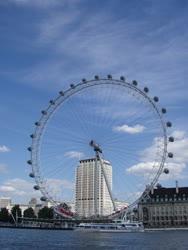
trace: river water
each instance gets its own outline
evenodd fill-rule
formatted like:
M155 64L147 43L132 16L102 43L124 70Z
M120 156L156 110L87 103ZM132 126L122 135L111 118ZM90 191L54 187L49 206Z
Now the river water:
M133 233L95 233L87 232L65 231L40 230L32 229L16 229L0 228L0 250L26 250L30 249L35 250L35 249L56 250L62 249L68 250L72 250L76 249L81 250L107 249L109 250L113 249L130 250L150 250L148 249L157 250L188 250L188 231L159 231L155 232Z

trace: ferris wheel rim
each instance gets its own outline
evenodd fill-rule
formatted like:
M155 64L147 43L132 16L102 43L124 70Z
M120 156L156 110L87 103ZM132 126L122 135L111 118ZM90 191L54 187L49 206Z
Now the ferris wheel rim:
M40 152L40 145L41 139L46 128L49 120L53 117L53 115L66 99L85 89L93 86L105 84L108 85L119 85L123 87L127 87L141 95L150 103L158 116L161 126L163 133L163 155L161 159L160 165L157 172L148 189L147 188L143 194L145 198L157 182L160 175L163 171L164 166L167 156L167 143L168 145L167 129L168 125L165 124L165 120L163 118L163 114L167 112L160 111L156 103L158 102L158 97L151 98L148 94L149 89L145 86L144 91L137 87L137 83L135 84L136 81L131 83L127 82L124 78L117 79L113 79L109 76L106 78L96 78L88 81L84 79L79 83L75 85L71 84L69 88L64 91L60 91L58 96L54 100L50 100L50 103L47 108L41 111L42 114L39 120L35 123L36 127L33 134L31 136L32 140L32 144L29 151L31 152L31 159L27 162L32 166L32 170L33 176L37 185L35 186L36 190L40 190L43 195L42 199L43 198L50 201L55 205L59 204L46 190L43 184L42 175L41 177L40 170L39 158Z

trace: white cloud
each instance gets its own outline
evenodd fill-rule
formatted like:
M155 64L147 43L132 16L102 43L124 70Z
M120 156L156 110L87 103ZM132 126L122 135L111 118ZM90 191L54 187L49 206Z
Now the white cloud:
M140 152L140 160L143 162L150 162L152 161L156 158L157 154L158 153L162 151L163 141L161 137L155 137L153 140L153 142L151 146L146 148Z
M74 151L69 151L67 152L63 155L69 158L73 158L80 159L84 157L84 154L82 152Z
M139 175L147 175L153 173L153 168L154 162L143 162L136 164L132 166L125 170L129 173Z
M11 186L6 185L4 186L0 186L0 191L3 192L14 192L15 190L15 188Z
M11 188L12 188L12 192L16 195L23 196L21 195L26 195L27 197L27 195L35 193L35 191L33 189L33 183L27 181L23 179L18 178L14 178L16 179L13 179L6 181L4 186L10 187L9 188L11 192Z
M163 174L160 176L160 180L164 180L177 179L187 178L187 177L186 173L185 173L188 162L188 138L185 132L186 131L181 131L177 130L172 133L171 136L174 136L175 140L173 143L169 143L168 146L168 152L172 152L174 155L173 159L167 158L165 165L169 170L169 174ZM142 176L149 178L151 178L154 174L157 169L158 168L153 168L153 166L154 162L151 161L155 159L154 158L157 150L160 150L160 146L158 149L158 144L159 142L159 146L162 138L154 138L154 140L152 146L147 148L141 152L140 161L141 162L137 164L132 166L127 169L126 168L126 172L132 174ZM156 162L156 164L160 164L158 163Z
M184 137L184 138L177 140L173 143L169 145L169 151L174 153L174 157L173 162L182 163L182 162L187 164L188 162L188 137Z
M8 171L7 166L4 164L0 164L0 173L3 174L7 173Z
M157 172L159 165L159 163L151 162L142 162L135 165L134 165L127 169L126 170L128 173L140 176L142 176L147 179L152 180ZM169 174L162 174L160 178L160 180L181 179L183 178L182 171L186 168L186 164L182 163L176 163L168 162L170 163L165 163L165 167L169 169ZM155 163L155 168L154 166Z
M169 162L165 164L165 168L166 166L169 170L169 174L163 174L160 176L160 180L175 180L187 178L187 176L183 174L183 173L186 168L186 164L184 163L177 163Z
M113 127L113 130L118 132L122 132L130 134L135 134L143 132L145 128L144 126L137 124L134 126L132 126L132 127L125 124L121 126L117 126Z
M35 35L34 40L30 39L32 46L35 44L34 51L39 44L39 50L44 49L47 41L49 46L45 49L53 55L47 60L43 60L29 68L23 70L18 74L14 72L19 81L23 83L27 82L38 88L40 86L46 90L51 87L55 88L62 84L62 74L64 78L64 82L76 81L82 77L83 72L99 72L104 75L107 71L117 75L125 73L126 67L126 76L131 78L133 77L138 79L142 82L151 84L154 92L161 92L161 95L168 97L165 101L175 103L177 99L187 98L184 91L185 83L184 78L186 70L187 36L186 32L177 33L174 36L174 31L183 27L185 15L177 16L176 22L167 22L155 28L155 17L158 21L158 17L154 16L154 21L149 20L151 16L147 10L151 8L151 4L143 5L143 11L149 15L144 15L142 20L133 19L123 15L116 20L111 12L113 5L108 4L108 11L103 8L99 10L88 8L88 5L80 4L77 8L72 7L73 3L78 3L82 1L70 0L8 0L3 2L11 2L20 6L28 6L49 7L62 5L64 7L55 9L49 8L49 12L40 19L31 27ZM126 58L122 52L121 51L126 51ZM154 84L159 81L161 84ZM163 36L163 41L160 40ZM21 41L24 39L20 37ZM54 82L57 84L50 84Z
M56 190L60 191L59 190L63 191L61 190L63 189L71 189L71 191L74 187L74 183L71 182L71 181L63 179L62 180L60 179L56 179L50 178L52 179L47 179L46 184L50 186L50 189L53 189L55 193Z
M72 197L72 192L74 189L74 183L68 180L62 179L56 179L50 178L52 179L47 179L44 186L46 187L46 189L50 196L52 196L53 199L61 201L62 199L65 200L70 200Z
M3 153L11 151L10 150L7 146L3 145L1 146L0 144L0 153Z
M0 186L0 191L2 195L12 197L10 198L16 202L27 202L33 197L40 198L42 195L40 191L36 191L32 188L35 184L34 182L30 182L23 179L18 178L14 178L6 181ZM50 192L48 193L55 199L58 195L61 199L63 191L64 191L66 195L66 190L70 190L72 192L74 185L71 181L63 179L64 180L58 179L47 179L45 184L46 190Z
M76 22L78 17L79 11L75 9L73 11L71 8L71 11L62 12L58 13L56 13L56 16L50 16L48 20L44 20L46 21L40 23L38 28L39 30L39 38L37 42L40 44L55 43L61 39L62 35L67 31L66 29L68 25L70 25L74 22ZM62 17L63 14L63 19Z
M186 132L185 131L177 130L173 132L172 135L175 139L176 140L182 139L186 136Z
M13 3L17 5L23 6L34 7L46 8L47 7L53 7L64 4L69 1L65 0L62 0L64 1L58 0L8 0L9 3Z
M41 193L36 191L33 189L34 183L29 182L23 179L17 178L13 178L15 179L12 179L5 181L4 182L0 187L0 191L2 194L2 195L11 197L12 200L16 202L28 202L32 197L36 197L37 198L41 197Z
M173 143L169 142L168 145L168 152L172 152L174 154L174 158L170 160L171 162L182 163L188 163L188 136L187 136L185 131L181 131L177 130L173 132L172 132L171 136L173 136L175 140ZM147 161L151 161L156 155L157 150L160 151L162 146L163 138L157 137L155 138L154 139L153 144L149 147L145 149L140 153L141 157L141 160L145 162Z
M126 169L126 172L133 175L140 176L144 178L145 183L151 182L156 174L159 167L159 164L155 162L141 162L139 163L134 165Z

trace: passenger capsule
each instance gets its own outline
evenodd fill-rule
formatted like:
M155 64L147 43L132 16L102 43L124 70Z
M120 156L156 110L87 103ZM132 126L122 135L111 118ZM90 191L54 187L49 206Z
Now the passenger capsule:
M148 93L149 91L148 87L145 87L144 90L145 93Z
M159 100L160 99L156 96L153 98L155 102L158 102Z
M35 122L36 127L37 126L40 126L40 122Z
M136 80L133 80L132 83L133 85L137 86L138 84Z
M39 190L41 188L37 185L36 184L33 188L36 190Z
M41 201L47 201L47 198L43 196L43 197L40 198Z
M163 187L162 186L160 183L159 183L158 182L156 186L158 189Z
M161 111L164 115L167 111L166 108L162 108Z
M40 112L44 115L47 115L47 111L43 110Z
M86 83L86 79L84 77L82 80L83 83Z
M32 151L32 147L28 147L27 150L31 152Z
M29 160L26 162L30 165L32 165L32 161L30 160Z
M51 105L55 105L55 101L53 100L51 100L49 101Z
M170 136L172 137L169 137L169 142L174 142L174 137Z
M168 168L164 168L164 171L162 171L166 174L170 173L169 172L169 169Z
M99 76L97 75L95 75L95 80L99 80Z
M62 96L64 96L64 92L63 91L59 91L59 94Z
M107 77L108 79L112 79L112 75L108 74Z
M35 177L34 173L30 173L29 176L29 177L34 178Z
M167 127L172 127L172 123L168 121L166 124Z
M168 155L169 158L173 158L173 153L169 152Z
M123 75L122 77L121 75L120 80L125 81L125 77Z
M74 84L70 84L70 86L73 90L75 87L75 85Z

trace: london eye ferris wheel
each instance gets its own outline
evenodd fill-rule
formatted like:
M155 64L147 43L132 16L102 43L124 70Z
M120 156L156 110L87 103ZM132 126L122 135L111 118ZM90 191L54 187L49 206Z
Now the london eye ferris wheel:
M137 81L127 82L123 76L118 79L113 79L110 74L105 78L100 78L96 76L91 80L82 79L81 83L75 84L71 84L66 90L60 91L57 97L49 101L48 106L42 110L39 120L35 122L35 128L33 134L31 134L32 142L28 149L30 156L28 163L31 167L30 177L35 179L34 189L42 193L41 201L51 201L56 208L63 203L65 207L61 211L62 216L71 217L75 215L68 209L67 202L75 199L76 187L76 173L77 169L83 160L90 159L94 159L95 164L100 164L101 174L108 196L111 201L111 211L109 215L117 211L117 201L124 201L130 207L146 196L157 183L161 174L168 174L169 170L165 164L167 158L173 158L173 153L168 151L168 143L174 142L174 138L168 135L168 130L173 124L166 119L166 109L159 106L159 96L150 97L149 88L145 86L139 88ZM111 166L111 171L110 180L105 168L104 161L108 161ZM93 188L94 195L87 199L93 199L93 203L96 208L96 199L95 188ZM84 188L89 189L88 183Z

